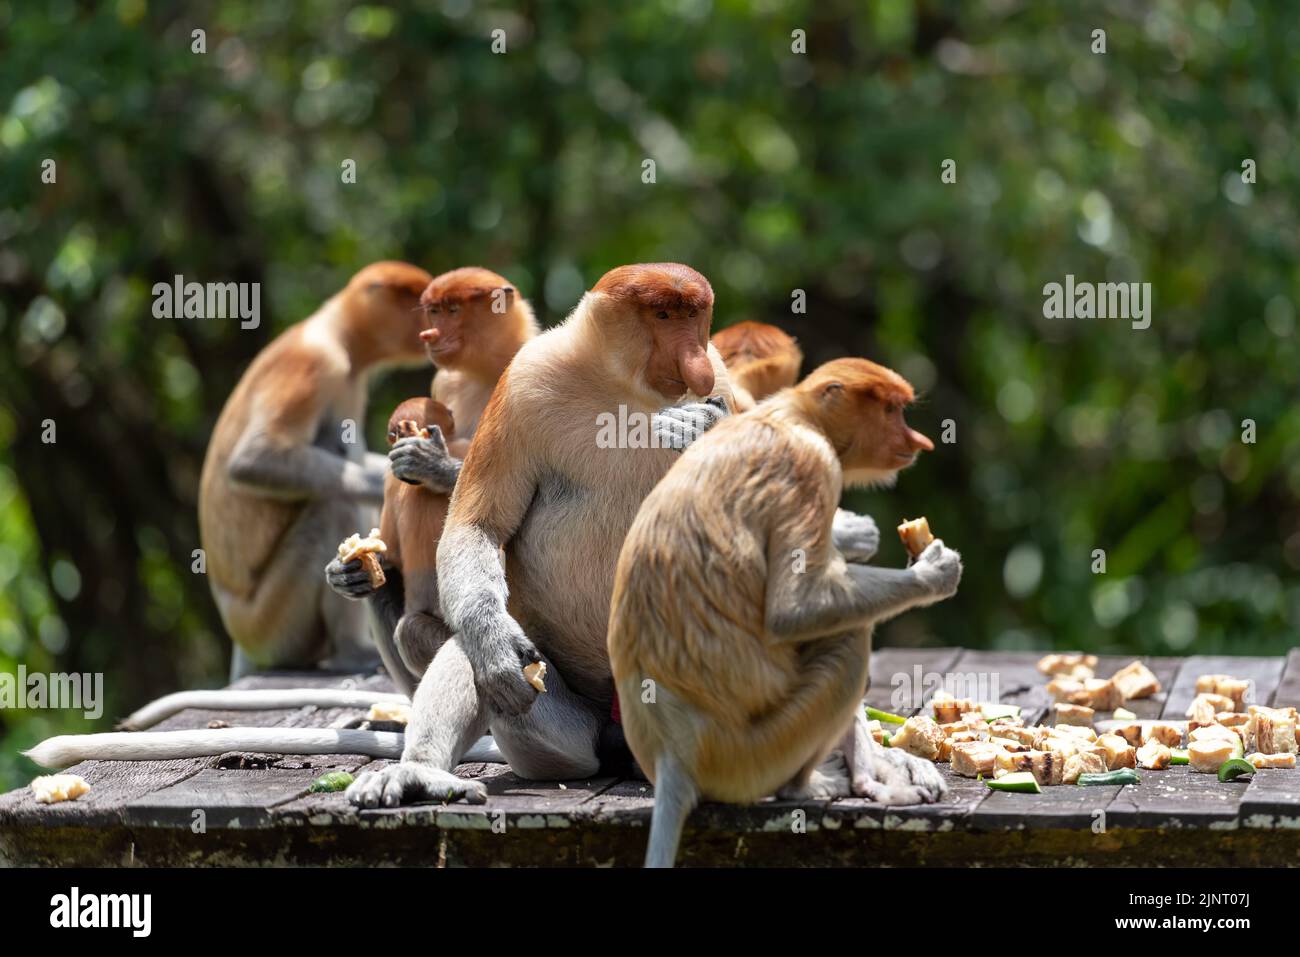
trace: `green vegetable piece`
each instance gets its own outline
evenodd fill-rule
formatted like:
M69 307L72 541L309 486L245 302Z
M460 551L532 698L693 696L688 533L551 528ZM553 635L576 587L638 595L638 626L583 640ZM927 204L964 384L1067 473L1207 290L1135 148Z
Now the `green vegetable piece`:
M1081 786L1094 786L1140 784L1140 777L1133 769L1123 768L1103 773L1093 773L1081 774L1078 779L1077 784Z
M1171 749L1171 765L1189 765L1189 756L1187 751L1183 749Z
M1257 769L1249 762L1240 757L1227 760L1218 769L1217 775L1219 782L1225 782L1233 780L1243 774L1253 774Z
M325 774L313 781L309 787L309 793L323 793L343 791L354 782L354 776L346 771L333 771Z
M866 714L868 719L895 724L901 724L905 723L906 719L897 715L866 706Z
M1041 788L1031 772L1023 771L1008 774L996 779L987 781L987 786L991 789L1001 791L1036 794L1041 793Z

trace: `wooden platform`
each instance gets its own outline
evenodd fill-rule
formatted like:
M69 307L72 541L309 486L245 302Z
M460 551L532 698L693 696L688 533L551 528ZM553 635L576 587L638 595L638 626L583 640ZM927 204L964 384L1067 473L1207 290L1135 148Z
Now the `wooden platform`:
M374 763L362 756L274 757L231 753L217 758L152 763L90 762L71 769L91 782L94 792L74 803L41 807L26 788L0 796L0 863L12 865L320 865L623 866L641 863L653 798L647 781L609 777L559 784L522 782L501 765L463 765L459 773L486 780L491 795L486 806L430 805L358 812L339 794L307 795L308 783L328 769L355 770ZM1142 785L1104 788L1054 787L1036 796L990 792L982 782L949 776L953 788L945 804L890 809L858 799L804 804L770 801L747 807L705 805L693 813L678 862L683 865L936 865L1167 866L1300 865L1300 771L1260 771L1248 782L1221 784L1212 776L1177 769L1142 773ZM924 689L925 676L956 674L997 682L1002 700L1024 706L1027 723L1038 720L1049 701L1032 654L934 649L880 649L873 656L869 704L911 714L922 702L892 696L901 674ZM1212 657L1146 659L1167 690L1158 697L1129 705L1141 717L1182 717L1200 673L1227 673L1256 680L1256 701L1278 705L1300 705L1300 648L1283 658ZM213 719L246 726L339 726L350 712L308 710L224 713L188 711L158 728L205 727ZM236 687L326 686L350 680L360 687L391 691L385 679L373 676L274 675L243 680ZM1130 659L1103 659L1098 673L1105 677ZM206 831L195 825L201 809Z

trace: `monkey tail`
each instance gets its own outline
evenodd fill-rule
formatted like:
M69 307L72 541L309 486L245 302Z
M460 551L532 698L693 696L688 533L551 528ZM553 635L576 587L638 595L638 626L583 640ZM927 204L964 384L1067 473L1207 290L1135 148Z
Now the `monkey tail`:
M687 818L699 799L698 788L683 764L671 751L664 750L657 759L655 769L654 804L649 842L645 862L646 868L668 868L673 866L682 832Z
M359 754L376 758L399 759L404 749L405 735L399 732L380 732L351 729L297 728L227 728L134 733L126 732L58 736L45 740L24 754L36 763L49 768L62 768L86 760L123 760L127 761L168 760L218 755L230 752L246 752L276 754ZM504 758L490 735L479 739L462 759L466 762L503 762Z
M409 703L410 699L405 694L330 688L288 688L282 689L184 691L166 695L132 713L119 724L122 730L140 730L151 726L183 710L190 708L216 710L269 710L306 707L367 709L374 704Z

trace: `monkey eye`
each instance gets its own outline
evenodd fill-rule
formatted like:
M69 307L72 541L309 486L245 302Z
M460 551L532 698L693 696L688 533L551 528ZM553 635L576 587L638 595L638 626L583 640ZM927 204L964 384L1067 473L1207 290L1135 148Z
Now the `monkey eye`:
M657 313L657 317L661 320L666 320L668 317L668 313L665 311L660 311Z
M458 312L460 307L459 304L450 304L448 307L448 311L451 313L455 313Z
M437 314L439 311L439 305L431 303L426 306L427 311L432 314Z

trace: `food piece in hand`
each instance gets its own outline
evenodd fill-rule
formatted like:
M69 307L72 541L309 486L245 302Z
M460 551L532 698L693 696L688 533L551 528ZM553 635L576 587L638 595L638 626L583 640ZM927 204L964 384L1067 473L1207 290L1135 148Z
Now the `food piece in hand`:
M1043 657L1037 664L1038 670L1044 674L1071 678L1080 682L1094 676L1098 660L1096 655L1076 653L1054 653Z
M1125 739L1115 734L1104 734L1097 739L1097 744L1104 750L1108 771L1126 767L1131 768L1136 765L1136 751Z
M912 520L906 520L898 526L898 532L901 540L912 559L917 559L924 550L934 539L925 516Z
M1251 705L1249 719L1246 729L1246 739L1251 743L1253 750L1265 754L1295 753L1297 749L1297 726L1295 709L1277 709Z
M953 773L966 777L991 776L994 771L997 754L1006 753L996 745L981 741L969 741L952 744L951 766Z
M1075 784L1081 774L1089 774L1104 773L1107 769L1105 758L1101 753L1094 751L1085 751L1073 754L1066 758L1063 770L1062 779L1062 784Z
M956 722L963 719L966 713L976 712L976 717L982 720L973 701L966 699L958 699L946 691L941 689L934 694L931 703L935 721L940 724Z
M1170 748L1177 748L1181 746L1183 738L1183 731L1176 726L1168 723L1158 723L1150 726L1145 735L1145 740L1149 742L1154 740Z
M538 691L542 693L546 692L544 681L547 670L547 663L538 661L530 664L524 667L523 671L526 678L531 685Z
M1190 742L1188 749L1189 768L1193 771L1204 773L1217 773L1220 766L1229 759L1242 756L1244 752L1241 741L1234 736L1234 741L1218 738L1213 738Z
M368 537L364 538L355 533L339 544L338 553L339 560L345 564L359 558L370 579L373 588L378 588L384 585L386 578L377 556L387 551L387 546L379 537L379 529L373 527Z
M1146 769L1161 770L1169 767L1172 760L1172 752L1169 747L1155 740L1150 740L1136 750L1136 759L1139 766Z
M371 722L390 722L404 725L409 724L410 714L410 704L402 702L395 702L391 703L375 703L371 705L366 719Z
M80 776L72 774L56 774L35 778L30 784L37 803L48 804L74 800L91 790L90 785Z
M1256 752L1247 756L1246 760L1258 769L1294 769L1296 765L1296 754L1292 752L1272 754L1267 754Z
M1125 700L1135 700L1149 697L1161 691L1160 683L1154 674L1138 659L1113 674L1112 680Z
M927 716L914 716L907 719L903 726L891 739L891 748L901 748L909 753L932 761L937 760L945 737L937 723Z
M1087 727L1091 727L1095 713L1093 708L1085 706L1062 703L1057 703L1055 707L1056 715L1058 724Z
M389 435L390 445L401 439L416 437L427 439L431 438L431 431L426 427L421 427L415 419L403 419L394 423Z

